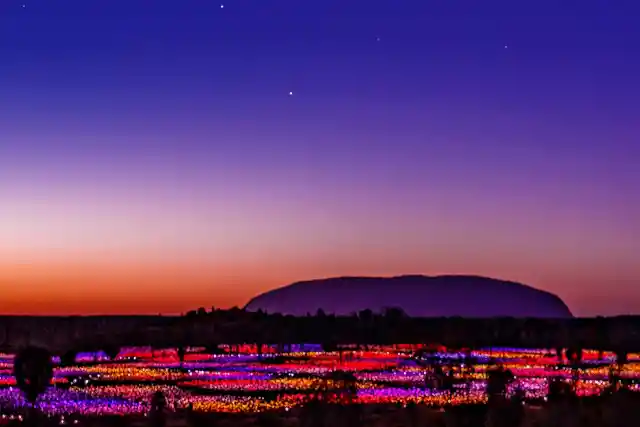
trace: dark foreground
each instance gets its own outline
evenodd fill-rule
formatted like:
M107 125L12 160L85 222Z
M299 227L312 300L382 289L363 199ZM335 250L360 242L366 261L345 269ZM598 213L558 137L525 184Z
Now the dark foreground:
M233 427L237 426L294 427L364 427L368 426L421 427L479 427L483 426L502 427L550 427L554 426L571 427L636 427L640 425L640 393L623 390L613 394L586 398L569 397L551 402L543 402L539 405L525 404L515 399L498 399L488 404L462 405L438 409L421 405L341 405L316 402L289 411L248 414L197 413L186 410L165 413L160 415L82 418L43 418L38 416L0 419L0 424L10 426L38 425L42 427L66 425L99 427L116 426L164 427L181 426L208 426Z

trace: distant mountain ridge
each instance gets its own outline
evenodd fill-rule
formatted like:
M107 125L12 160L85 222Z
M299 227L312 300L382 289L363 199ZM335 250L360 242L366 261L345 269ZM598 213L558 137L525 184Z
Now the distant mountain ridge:
M346 315L366 309L381 313L385 308L394 307L403 309L408 315L416 317L443 317L458 316L472 318L501 317L568 318L573 317L567 305L556 295L516 282L471 275L444 275L440 276L405 275L393 277L339 277L298 282L266 292L253 298L245 307L249 311L263 310L269 313L280 313L300 316L316 313L320 308L327 313Z

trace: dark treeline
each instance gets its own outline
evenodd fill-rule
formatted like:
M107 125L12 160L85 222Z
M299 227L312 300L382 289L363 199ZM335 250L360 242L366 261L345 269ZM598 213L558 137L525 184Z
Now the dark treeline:
M342 345L427 344L437 344L452 348L513 347L528 348L579 348L631 352L640 351L640 318L631 316L564 319L526 319L506 318L470 319L457 317L445 318L413 318L406 315L399 309L390 308L380 315L367 310L347 316L335 316L319 311L312 315L298 317L247 311L237 308L226 310L201 308L179 317L158 317L156 321L123 333L95 333L76 343L87 350L94 348L133 346L151 346L157 348L192 346L203 346L213 348L220 344L240 344L277 345L285 347L289 344L316 343L322 344L327 348L335 348Z

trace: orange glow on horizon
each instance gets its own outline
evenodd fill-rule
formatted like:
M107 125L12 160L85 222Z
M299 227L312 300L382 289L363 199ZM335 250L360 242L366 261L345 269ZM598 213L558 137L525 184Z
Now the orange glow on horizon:
M300 259L290 265L283 261L268 258L219 262L151 260L129 260L105 258L101 261L89 258L72 261L53 257L48 263L43 259L28 263L0 263L0 284L5 291L0 306L0 314L177 314L200 307L221 307L242 306L252 297L262 292L300 280L347 275L390 276L404 274L476 274L518 281L557 293L577 315L589 310L594 303L582 297L582 290L594 291L605 283L606 271L602 275L574 274L564 271L551 269L544 275L537 272L535 266L519 265L509 269L505 262L500 270L497 262L479 259L466 270L462 270L459 263L440 258L441 269L426 270L418 268L423 263L416 259L395 260L393 268L383 268L381 262L365 262L361 259L327 260L323 262ZM576 278L581 282L579 286L570 286ZM630 275L625 287L633 285Z

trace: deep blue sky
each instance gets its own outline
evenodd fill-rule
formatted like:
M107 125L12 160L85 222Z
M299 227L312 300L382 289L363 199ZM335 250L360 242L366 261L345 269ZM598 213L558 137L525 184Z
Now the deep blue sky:
M304 0L155 1L3 0L0 5L0 237L0 281L19 289L0 311L32 312L179 311L198 305L239 305L256 292L294 280L346 274L471 273L523 281L559 294L578 315L640 312L640 272L637 262L640 231L640 4L634 1L392 1ZM143 293L153 287L163 289L153 299Z

